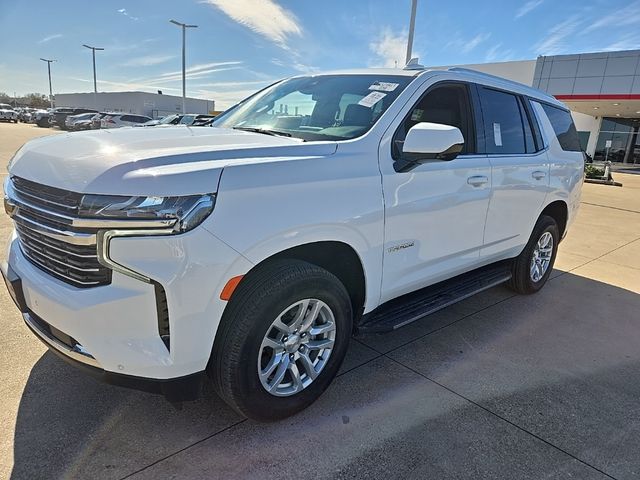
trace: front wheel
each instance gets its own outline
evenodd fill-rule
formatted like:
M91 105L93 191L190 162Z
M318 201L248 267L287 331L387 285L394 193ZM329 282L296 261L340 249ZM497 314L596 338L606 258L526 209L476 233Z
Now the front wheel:
M304 409L316 400L333 380L345 356L352 331L352 309L349 296L343 284L331 273L317 266L297 260L282 260L269 263L248 274L238 286L223 316L217 335L208 369L218 393L227 403L244 416L261 421L272 421L288 417Z
M556 256L560 237L557 222L551 217L543 215L538 220L529 241L520 255L513 260L512 275L509 285L512 289L521 294L530 294L539 291L546 283L552 271Z

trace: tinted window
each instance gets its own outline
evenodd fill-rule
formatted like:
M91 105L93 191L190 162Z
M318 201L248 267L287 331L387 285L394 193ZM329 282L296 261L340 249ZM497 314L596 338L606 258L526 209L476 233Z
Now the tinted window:
M524 122L518 97L510 93L479 87L484 122L486 143L486 152L496 154L521 154L527 152Z
M568 151L581 151L580 143L578 135L570 113L565 110L545 104L541 104L551 123L557 138L563 150Z
M415 104L394 136L392 157L396 159L400 158L404 140L409 129L418 123L423 122L436 123L458 127L463 135L465 142L461 154L475 153L474 139L467 86L463 84L446 84L433 87Z
M533 153L537 151L532 128L531 120L526 110L521 98L520 98L519 102L521 117L523 121L524 132L525 136L525 144L527 153Z

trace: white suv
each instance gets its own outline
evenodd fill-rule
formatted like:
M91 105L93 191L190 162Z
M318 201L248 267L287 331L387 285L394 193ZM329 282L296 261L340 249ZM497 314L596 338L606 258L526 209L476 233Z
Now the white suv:
M462 69L442 71L388 69L292 77L259 92L219 117L210 128L125 129L117 132L92 131L35 140L21 148L10 163L4 206L16 225L2 272L29 328L56 353L108 382L163 393L172 401L194 398L206 372L221 396L239 412L254 419L271 420L286 417L308 406L326 389L340 367L353 331L376 332L389 331L504 281L523 295L538 291L550 276L559 243L576 215L583 179L583 156L569 111L548 94L502 79Z
M0 104L0 121L5 120L11 122L18 123L19 118L18 117L18 113L10 105L6 104Z
M100 128L104 129L117 128L128 126L137 126L152 120L150 117L134 114L125 114L115 113L113 114L108 114L101 118L100 123Z

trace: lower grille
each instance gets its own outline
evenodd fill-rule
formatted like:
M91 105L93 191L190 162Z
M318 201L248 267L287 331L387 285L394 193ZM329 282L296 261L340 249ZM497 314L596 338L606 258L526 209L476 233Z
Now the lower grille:
M93 287L110 284L112 271L99 263L96 246L71 245L67 243L42 234L32 228L26 223L16 219L15 224L19 239L21 249L26 258L38 267L56 278L80 288Z

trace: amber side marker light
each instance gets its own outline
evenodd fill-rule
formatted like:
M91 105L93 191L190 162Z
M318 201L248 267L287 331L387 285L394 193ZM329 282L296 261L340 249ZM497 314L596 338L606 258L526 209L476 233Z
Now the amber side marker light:
M226 301L230 300L233 293L239 284L243 277L243 274L232 278L227 282L220 295L220 299Z

